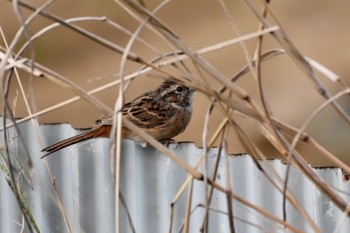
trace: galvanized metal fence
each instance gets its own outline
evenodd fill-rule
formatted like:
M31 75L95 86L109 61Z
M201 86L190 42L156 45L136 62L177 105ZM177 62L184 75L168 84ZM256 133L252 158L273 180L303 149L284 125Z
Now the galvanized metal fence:
M29 208L40 232L115 232L115 201L114 181L111 174L109 154L110 139L94 140L64 149L43 160L39 159L41 155L38 135L31 123L21 123L17 134L13 127L8 130L11 158L17 157L23 168L23 170L13 158L12 163L16 165L14 173L22 189ZM189 186L177 202L172 205L174 198L188 175L182 168L152 147L124 139L122 146L122 154L120 179L121 185L120 232L140 232L144 233L167 232L182 232L189 195ZM226 187L228 177L232 187L232 192L245 200L280 219L283 219L283 196L257 168L251 157L246 154L226 156L223 151L215 181ZM322 232L350 232L350 222L347 215L343 213L302 174L296 169L292 168L289 175L288 187L299 203L306 211ZM189 220L189 232L199 232L207 210L208 212L208 232L230 232L226 194L214 189L210 206L206 209L208 186L205 182L194 180L193 187L191 209ZM9 177L6 166L6 154L4 150L4 138L2 137L1 146L2 156L0 178L0 232L30 232L28 225L23 228L24 222L23 215L14 194L7 181ZM234 232L290 232L281 225L245 205L233 199ZM335 168L323 168L314 170L332 186L345 199L350 201L350 184L342 179L342 170ZM80 132L65 124L45 125L39 127L40 136L47 145ZM193 167L204 153L203 149L197 147L191 143L169 144L169 149ZM285 213L286 221L303 232L313 232L308 223L288 202ZM284 179L287 166L277 159L271 159L260 164L267 169L272 168ZM202 165L200 170L209 176L213 174L215 162L219 152L215 148L208 151L207 169ZM29 150L32 165L26 154L24 142ZM27 172L27 178L23 172Z

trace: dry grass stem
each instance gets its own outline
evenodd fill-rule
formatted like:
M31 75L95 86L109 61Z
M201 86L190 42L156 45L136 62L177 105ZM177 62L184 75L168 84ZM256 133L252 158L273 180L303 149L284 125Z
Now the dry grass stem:
M316 60L303 54L287 34L287 28L283 28L268 0L256 1L244 0L242 5L250 13L249 23L256 22L255 31L249 29L247 34L241 33L241 16L234 13L231 2L224 0L217 1L216 10L220 10L220 27L225 28L225 36L214 42L214 34L209 36L210 44L198 46L186 37L179 28L172 25L171 15L163 14L177 2L166 0L158 3L128 0L114 0L113 6L129 20L127 24L109 16L84 16L65 18L55 13L52 0L37 7L23 1L13 1L13 11L20 23L10 41L0 23L0 32L2 40L0 44L0 87L3 121L0 131L4 136L4 146L0 147L1 157L0 166L23 214L21 231L25 232L27 224L31 232L40 231L23 194L20 178L26 181L25 185L32 187L32 172L36 172L37 165L29 147L24 146L25 156L13 154L11 147L16 142L25 143L18 124L31 120L38 143L43 140L38 123L35 119L83 99L104 115L113 115L113 126L111 134L110 163L114 181L114 232L121 232L121 211L124 207L131 232L139 232L127 199L121 195L122 161L122 127L126 127L181 168L187 178L177 190L170 204L168 232L173 232L176 218L175 207L187 189L187 203L180 231L191 232L194 211L203 211L200 227L200 232L208 232L212 212L223 214L228 224L227 229L231 232L237 232L237 221L243 222L263 231L269 231L265 225L240 218L238 205L276 230L296 232L304 232L287 219L287 205L299 214L314 233L322 232L312 214L290 190L291 171L296 169L308 179L331 203L343 212L333 232L340 232L344 223L349 217L349 204L343 194L350 194L326 182L308 163L306 157L309 150L315 151L319 157L342 169L345 175L350 175L350 166L328 145L317 140L320 136L313 132L312 124L319 124L317 120L322 118L327 110L340 116L336 123L339 128L350 123L350 117L342 101L348 101L350 90L344 78ZM172 151L131 122L124 118L121 112L124 104L125 94L129 94L129 87L135 79L140 79L144 77L177 80L189 87L194 88L208 107L202 118L203 122L196 123L203 149L194 166L181 159ZM112 78L91 88L84 88L76 83L63 71L46 64L37 54L38 48L52 45L45 42L52 32L64 29L97 46L89 52L97 54L102 47L115 56L113 74L104 77ZM251 158L258 171L281 197L282 216L275 215L237 194L229 152L237 142ZM316 105L305 105L308 111L297 113L299 124L286 117L295 107L279 108L279 104L288 105L293 102L285 99L283 85L277 87L280 98L271 89L278 84L277 79L287 78L289 70L299 75L302 81L309 80L308 85L293 79L292 84L297 87L309 85L299 92L310 92L323 101ZM72 92L75 96L58 103L53 103L38 110L35 85L45 79L58 88ZM43 161L55 195L51 195L58 208L67 232L73 232L75 228L64 205L63 193L56 184L55 177L49 164ZM267 161L271 155L279 155L288 164L284 175ZM112 87L119 95L112 108L98 97ZM226 198L226 210L213 208L214 189ZM197 182L203 184L205 200L197 205L194 199ZM296 93L291 99L298 101L304 97L306 102L312 102L314 97L305 93ZM288 63L288 68L277 75L273 72L281 61ZM25 116L18 120L19 101L23 101ZM209 159L209 150L218 145L215 161ZM74 169L74 188L79 189L78 172ZM113 62L100 62L96 65L102 70ZM225 178L223 185L217 178L220 168ZM238 56L243 63L236 67L234 56ZM11 95L14 90L18 92L11 105ZM101 27L101 31L89 27L95 24ZM194 111L203 109L201 102ZM329 132L337 137L340 131ZM42 24L36 25L36 20L44 20ZM304 103L299 103L300 109L304 108ZM15 139L8 133L15 132Z

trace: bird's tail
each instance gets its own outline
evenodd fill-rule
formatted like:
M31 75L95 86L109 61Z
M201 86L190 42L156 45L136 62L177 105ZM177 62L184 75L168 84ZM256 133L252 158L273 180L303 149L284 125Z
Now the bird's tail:
M80 142L81 142L98 137L108 137L109 133L107 134L103 126L102 126L84 133L68 138L52 145L41 150L41 151L45 153L46 154L41 157L41 159L55 152L64 148Z

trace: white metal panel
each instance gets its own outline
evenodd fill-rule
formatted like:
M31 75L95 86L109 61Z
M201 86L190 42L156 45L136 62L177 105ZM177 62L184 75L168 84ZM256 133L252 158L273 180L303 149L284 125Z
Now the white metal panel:
M24 123L19 126L21 136L25 139L33 164L31 168L23 146L13 128L8 130L11 139L10 146L11 152L17 155L29 175L33 189L25 181L24 177L15 172L21 183L31 210L41 232L69 232L59 209L57 197L50 179L49 170L53 176L72 232L114 232L114 195L114 182L110 172L109 155L110 139L97 139L64 149L43 160L39 160L41 153L36 132L30 123ZM136 232L168 232L171 202L188 175L181 167L150 146L145 147L136 142L125 140L122 145L121 176L121 192L131 216ZM223 152L216 181L224 187L228 179L225 167L229 167L228 173L234 193L277 217L282 219L282 196L256 167L249 155L229 156L228 165ZM303 175L296 169L292 168L290 172L289 188L300 204L317 224L322 232L333 232L335 228L341 232L349 232L350 220ZM287 232L281 226L234 200L233 205L235 232ZM5 179L5 173L0 171L0 232L21 232L22 215L14 196ZM227 200L225 194L214 190L209 217L208 232L230 232L227 211ZM208 188L202 181L193 181L192 214L190 220L190 232L198 232L202 224L205 210L200 204L205 205ZM45 146L81 132L73 129L66 124L40 126L41 137L44 141ZM342 172L336 168L314 169L322 177L331 185L345 192L340 195L349 202L350 184L342 180ZM181 159L194 166L204 152L191 143L179 143L178 145L170 144L169 149L178 155ZM178 232L182 229L188 194L188 187L174 207L172 232ZM312 232L311 228L294 208L287 204L287 222L306 232ZM271 167L284 179L287 166L276 159L261 164L267 171ZM215 147L208 152L208 177L212 176L218 151ZM131 232L131 228L127 219L125 210L121 204L120 232ZM24 232L29 232L28 226ZM203 172L203 165L199 170Z

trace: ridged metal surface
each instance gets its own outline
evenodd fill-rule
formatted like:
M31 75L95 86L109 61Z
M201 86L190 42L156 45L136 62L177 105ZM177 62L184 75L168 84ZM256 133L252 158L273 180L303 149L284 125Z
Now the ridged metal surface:
M58 206L57 198L48 173L49 169L54 178L72 232L114 232L114 195L114 183L111 175L109 161L109 139L99 139L80 144L60 151L43 160L38 159L41 155L36 133L30 122L19 125L20 132L28 147L34 165L29 168L23 147L13 129L9 130L11 151L18 156L28 173L32 186L28 185L23 176L19 177L31 210L41 232L69 232ZM188 175L182 168L150 146L143 147L140 143L124 140L122 146L121 177L121 193L124 198L136 232L154 233L159 232L168 232L171 202ZM234 193L279 218L283 218L282 196L261 173L247 154L238 156L230 156L228 163L230 180ZM304 176L297 169L291 169L289 187L301 206L306 210L322 232L350 232L350 220ZM233 207L235 232L290 232L253 210L235 201ZM5 173L0 171L0 232L20 232L23 219L12 191L5 179ZM225 195L215 189L209 213L209 232L230 232L227 210L227 200ZM190 219L190 232L199 232L205 212L202 205L206 202L205 194L208 190L202 181L194 181L192 199L192 213ZM66 124L40 126L40 135L44 142L45 146L79 133ZM190 143L170 144L168 148L193 167L203 153L203 150ZM314 170L332 186L350 194L350 184L342 180L342 171L334 168ZM180 232L182 228L188 195L188 188L174 206L172 232ZM305 232L313 232L310 227L294 208L287 204L287 222ZM225 158L221 158L217 182L226 188L227 178ZM287 167L276 159L261 164L265 167L272 166L283 178ZM120 232L132 232L125 210L121 204ZM212 174L218 149L211 149L208 154L208 176ZM339 193L345 200L350 201L349 194ZM29 232L27 227L23 232ZM203 172L203 165L199 171Z

